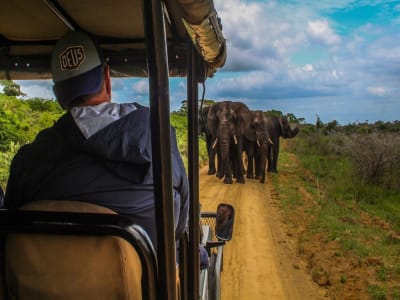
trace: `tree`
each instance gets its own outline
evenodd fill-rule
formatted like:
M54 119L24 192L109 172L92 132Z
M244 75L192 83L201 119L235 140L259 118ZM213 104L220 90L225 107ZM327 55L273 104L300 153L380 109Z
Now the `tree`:
M182 104L178 112L183 113L187 113L187 100L182 100L181 103ZM213 100L204 99L203 107L204 106L206 106L211 105L216 102ZM200 102L199 104L199 109L200 107ZM198 101L201 102L201 101L202 100Z
M324 124L318 115L316 116L317 118L316 123L315 125L317 130L324 128Z
M338 121L334 120L332 121L327 123L324 129L324 134L328 134L333 132L337 129L339 125Z
M26 94L21 91L21 87L17 84L10 80L1 80L0 83L3 87L3 91L5 95L10 96L26 96Z
M283 113L280 111L272 109L273 110L270 110L263 113L267 116L275 116L279 117L283 116Z

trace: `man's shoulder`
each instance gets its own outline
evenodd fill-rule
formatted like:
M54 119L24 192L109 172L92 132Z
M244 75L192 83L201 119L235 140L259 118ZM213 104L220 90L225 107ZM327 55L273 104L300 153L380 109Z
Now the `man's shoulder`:
M76 126L73 121L69 114L65 114L58 119L53 125L52 127L46 128L40 131L32 142L24 145L19 149L19 156L33 156L50 151L55 151L59 147L63 148L66 143L71 140L76 139L76 137L68 137L75 134L76 134Z
M121 118L122 123L124 123L124 126L132 127L132 126L136 128L137 129L141 129L150 128L150 112L149 108L140 104L136 103L134 103L134 105L136 109L132 111L128 114ZM126 119L126 122L122 121Z

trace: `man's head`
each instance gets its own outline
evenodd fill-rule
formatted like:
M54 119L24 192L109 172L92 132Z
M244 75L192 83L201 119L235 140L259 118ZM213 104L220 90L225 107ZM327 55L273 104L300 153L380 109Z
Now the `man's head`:
M76 100L89 95L93 95L99 93L102 89L105 71L105 63L99 47L92 37L85 33L78 31L71 31L61 39L57 43L53 51L51 65L54 84L53 90L60 105L64 108L71 108Z

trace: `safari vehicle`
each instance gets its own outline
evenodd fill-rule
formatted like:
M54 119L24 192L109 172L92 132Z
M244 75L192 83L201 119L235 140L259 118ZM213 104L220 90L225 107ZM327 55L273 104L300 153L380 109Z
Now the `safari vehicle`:
M226 44L212 0L117 0L8 0L2 2L0 14L0 79L51 79L50 54L57 40L69 30L83 30L97 37L105 55L113 77L147 77L149 82L154 182L155 187L158 246L156 254L144 231L129 220L108 210L73 201L38 201L18 211L0 210L1 254L0 299L200 299L218 299L223 244L232 237L234 210L230 205L221 205L230 210L231 220L226 235L216 224L218 213L200 213L198 162L198 85L210 77L224 64L226 57ZM179 263L177 268L174 232L169 126L170 127L169 79L173 76L187 77L188 131L188 172L191 197L188 235L179 242ZM199 246L200 242L206 246L211 263L207 269L199 271Z

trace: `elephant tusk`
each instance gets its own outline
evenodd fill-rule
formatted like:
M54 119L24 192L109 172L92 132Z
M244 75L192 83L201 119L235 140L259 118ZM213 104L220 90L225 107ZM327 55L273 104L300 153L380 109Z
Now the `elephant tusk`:
M218 139L217 137L212 145L212 149L214 149L216 147L218 140Z
M273 145L274 144L272 140L269 138L268 137L268 142Z
M256 142L257 140L257 146L260 147L261 145L259 140L257 138Z
M238 143L236 135L233 136L234 142L235 145Z

